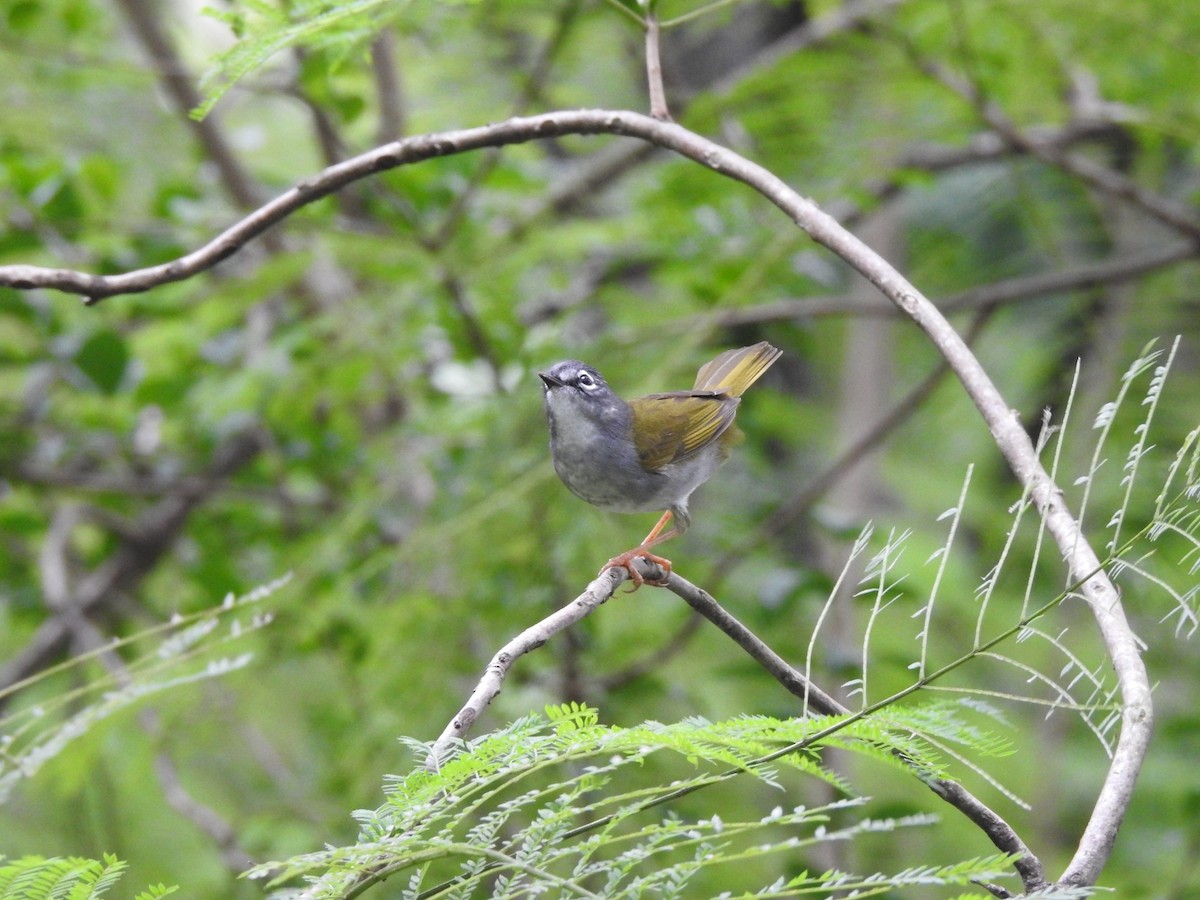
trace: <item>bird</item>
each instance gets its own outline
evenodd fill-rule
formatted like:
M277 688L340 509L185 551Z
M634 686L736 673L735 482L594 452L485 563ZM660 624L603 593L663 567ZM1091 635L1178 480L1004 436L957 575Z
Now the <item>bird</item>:
M556 473L569 490L587 502L605 510L626 513L662 511L659 521L638 546L611 558L600 571L624 567L635 591L645 582L663 586L671 571L672 562L650 552L650 548L684 533L690 525L689 498L696 489L711 478L743 436L734 421L741 397L781 355L781 351L764 341L751 346L727 350L700 368L692 389L653 394L626 401L616 394L598 370L576 359L561 360L537 375L541 379L551 455ZM660 579L644 579L632 561L645 558L667 573Z

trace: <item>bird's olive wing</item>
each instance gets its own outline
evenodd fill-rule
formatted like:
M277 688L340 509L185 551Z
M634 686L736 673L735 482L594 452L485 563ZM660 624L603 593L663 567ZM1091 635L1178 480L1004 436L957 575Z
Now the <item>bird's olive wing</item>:
M643 467L651 471L660 469L669 463L681 460L710 444L730 427L740 400L727 395L708 392L671 392L650 395L630 401L635 445Z

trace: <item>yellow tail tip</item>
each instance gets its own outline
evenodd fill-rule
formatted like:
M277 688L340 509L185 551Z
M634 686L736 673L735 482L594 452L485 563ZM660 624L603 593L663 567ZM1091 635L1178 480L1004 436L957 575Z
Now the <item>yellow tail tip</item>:
M725 351L701 368L697 374L694 390L710 391L728 394L735 397L740 396L761 377L764 372L782 355L782 351L764 341L750 346Z

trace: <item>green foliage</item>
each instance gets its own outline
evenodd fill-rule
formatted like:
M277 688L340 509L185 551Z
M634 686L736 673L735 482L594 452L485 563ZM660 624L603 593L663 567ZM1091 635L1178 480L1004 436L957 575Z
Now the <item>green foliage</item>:
M299 47L327 51L326 65L334 68L362 51L364 46L381 28L402 15L410 4L404 0L345 0L335 3L324 0L300 0L294 3L278 5L264 0L244 0L229 11L206 7L207 14L225 23L239 39L232 48L216 57L214 66L204 77L209 90L205 100L192 114L202 119L232 86L255 71L282 50Z
M102 859L25 857L6 863L0 857L0 897L4 900L50 900L54 898L68 898L72 900L97 900L105 895L123 875L127 864L106 853ZM156 900L176 892L176 886L155 885L139 892L134 900Z
M306 897L354 897L372 885L410 872L401 896L510 896L548 891L560 896L691 896L693 880L709 870L723 871L735 891L754 888L729 872L750 861L811 851L819 845L934 823L927 815L874 819L857 815L867 801L852 797L819 806L774 807L751 821L727 821L718 815L697 819L680 814L669 803L733 779L754 780L786 793L777 767L821 778L845 792L843 780L821 764L819 751L831 744L808 737L836 730L840 747L884 761L896 752L917 753L912 741L896 742L871 721L745 717L718 724L695 719L669 725L648 723L632 729L601 725L595 710L576 704L547 708L545 717L528 716L469 744L439 767L424 766L386 783L387 804L355 815L362 827L356 843L259 866L249 874L278 886L304 876ZM959 885L1003 876L1010 859L995 855L943 866L920 866L890 875L857 876L837 870L781 876L761 889L771 896L795 896L855 889L866 897L910 884ZM936 720L948 732L953 717L942 712L892 710L893 725L907 729ZM428 744L407 741L419 758L428 754ZM956 738L970 738L970 732L954 728ZM780 755L778 749L792 745L799 749ZM971 739L975 749L988 742Z
M44 694L36 702L0 718L0 804L4 803L23 780L34 777L40 769L102 722L156 694L227 675L250 664L251 654L244 651L233 656L215 657L211 651L231 643L244 642L247 636L272 622L272 615L254 608L287 581L283 579L237 599L230 594L220 606L184 616L100 647L0 690L0 703L25 694ZM89 674L84 687L56 692L47 686L65 673L79 672L98 661L109 664L106 675ZM158 642L127 662L115 662L117 652L143 646L154 638Z

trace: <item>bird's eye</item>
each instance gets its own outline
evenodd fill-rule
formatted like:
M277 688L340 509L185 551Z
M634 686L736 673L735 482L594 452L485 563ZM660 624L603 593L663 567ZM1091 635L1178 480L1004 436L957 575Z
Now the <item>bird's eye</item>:
M590 390L594 389L598 384L592 375L585 371L581 371L577 379L578 384L585 389Z

